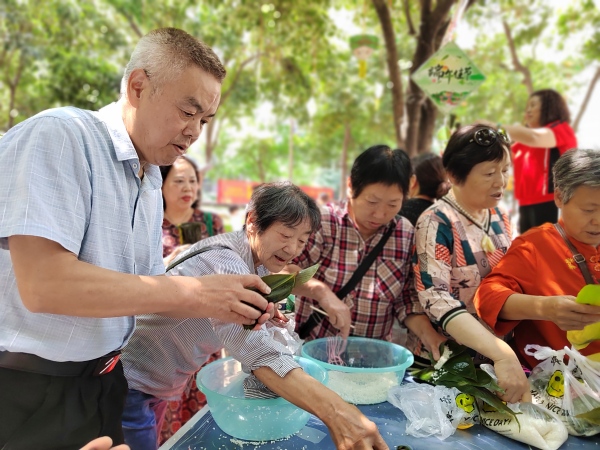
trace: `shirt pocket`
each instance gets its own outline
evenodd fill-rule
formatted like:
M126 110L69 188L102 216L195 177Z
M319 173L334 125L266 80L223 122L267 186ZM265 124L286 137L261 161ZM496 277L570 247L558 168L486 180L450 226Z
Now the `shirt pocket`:
M405 278L402 269L403 265L401 261L390 259L384 259L378 258L376 261L376 275L375 286L376 284L375 295L382 301L391 302L402 294Z

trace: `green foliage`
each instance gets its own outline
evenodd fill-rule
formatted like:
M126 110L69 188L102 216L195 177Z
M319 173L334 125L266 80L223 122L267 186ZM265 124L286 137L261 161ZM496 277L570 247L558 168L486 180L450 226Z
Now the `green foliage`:
M490 375L480 369L475 367L472 358L468 353L468 348L452 340L448 340L444 343L440 344L441 364L437 363L431 357L431 366L412 373L416 380L435 385L442 385L450 388L454 387L463 393L468 394L488 404L501 412L508 414L518 420L514 412L503 403L495 394L504 392L497 384Z
M273 0L268 3L233 0L48 0L3 0L0 4L0 130L4 130L42 110L67 104L95 110L117 99L121 74L137 39L156 27L177 26L204 40L219 54L228 70L213 135L204 149L215 156L209 179L218 177L267 181L288 178L290 119L296 124L293 139L293 181L299 184L335 183L334 188L344 189L335 173L348 168L357 153L376 143L394 144L395 137L385 49L379 19L371 3L354 0ZM520 61L531 71L534 88L551 87L567 95L578 87L573 81L578 73L600 58L600 15L592 0L573 0L557 8L542 0L485 0L468 9L463 19L476 35L475 46L467 51L488 79L456 112L460 124L482 118L505 123L520 122L527 95L522 76L514 67L500 20L510 25ZM358 64L349 47L349 32L336 24L336 17L344 13L363 32L380 36L380 45L367 61L367 78L358 78ZM392 2L390 12L395 32L404 93L417 42L411 35L401 1ZM412 24L419 31L421 2L408 2ZM544 48L557 51L553 60L541 55ZM575 37L576 50L564 51L566 40L571 46ZM347 158L342 161L342 148L347 144ZM263 114L264 104L270 105L269 114ZM447 119L438 115L438 127Z

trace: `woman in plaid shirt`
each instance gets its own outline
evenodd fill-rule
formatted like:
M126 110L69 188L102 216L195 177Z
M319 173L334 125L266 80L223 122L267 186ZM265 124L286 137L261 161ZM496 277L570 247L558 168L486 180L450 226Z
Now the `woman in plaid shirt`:
M396 319L410 330L407 346L416 355L423 354L421 343L438 358L438 347L445 339L435 331L420 304L414 288L411 258L414 242L414 229L408 220L397 215L409 190L409 180L412 172L410 160L404 151L377 144L363 152L354 162L348 182L349 201L338 204L328 204L321 209L321 228L310 237L303 253L287 269L295 271L317 263L322 264L312 280L299 288L296 303L297 330L313 313L311 306L316 306L329 314L311 330L307 340L338 334L360 336L391 341L393 324ZM363 259L378 243L391 226L393 231L377 258L353 290L341 300L334 294L347 283Z

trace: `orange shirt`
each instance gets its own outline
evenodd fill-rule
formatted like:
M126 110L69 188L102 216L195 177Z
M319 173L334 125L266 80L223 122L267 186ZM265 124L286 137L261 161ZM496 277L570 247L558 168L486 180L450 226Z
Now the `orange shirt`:
M573 260L572 254L552 224L548 223L532 229L515 239L508 251L493 270L481 283L474 299L474 304L479 315L494 331L498 335L504 335L513 330L518 353L522 361L533 367L539 363L535 358L524 353L524 347L528 344L534 344L550 347L556 350L571 346L565 332L552 322L539 320L510 321L497 318L508 297L515 293L540 296L571 295L576 296L580 289L586 284L579 268ZM597 282L600 278L600 249L571 239L569 240L585 258L590 272ZM600 341L595 341L580 352L585 355L600 353Z

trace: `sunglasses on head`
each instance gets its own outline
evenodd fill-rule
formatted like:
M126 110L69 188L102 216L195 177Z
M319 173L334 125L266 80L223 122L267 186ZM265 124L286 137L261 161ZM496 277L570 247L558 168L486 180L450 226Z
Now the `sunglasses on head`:
M480 128L474 133L473 138L469 140L469 143L475 142L479 145L487 147L493 144L499 139L502 144L510 145L510 140L505 130L500 127L497 131L491 128Z

